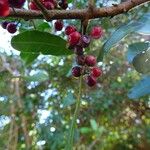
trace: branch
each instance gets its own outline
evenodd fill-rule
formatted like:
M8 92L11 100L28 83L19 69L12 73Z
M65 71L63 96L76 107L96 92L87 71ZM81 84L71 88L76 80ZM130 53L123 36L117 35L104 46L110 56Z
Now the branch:
M49 18L50 20L48 11L39 0L34 0L34 1L37 6L41 11L43 15L43 16L48 22Z
M93 9L95 6L95 0L89 0L88 3L88 7L89 9Z
M24 134L26 146L27 149L30 149L32 144L32 140L30 136L29 135L29 131L27 126L28 124L26 117L22 112L20 115L21 120L21 124ZM16 95L18 106L20 110L23 110L23 103L21 98L21 94L20 91L21 93L20 88L20 80L19 79L15 79L14 81L15 91L14 91Z
M145 2L150 2L150 0L129 0L126 2L124 2L115 6L99 8L95 8L93 11L93 13L90 13L88 7L87 9L83 9L79 10L80 9L68 10L52 10L48 11L48 15L50 19L48 20L61 19L79 19L83 20L89 18L87 19L92 19L96 18L105 17L113 16L127 12L133 8L142 4L147 3ZM15 13L11 8L10 10L10 15L6 17L8 18L9 17L17 18L30 19L42 19L44 18L42 13L38 11L25 10L21 9L15 9Z

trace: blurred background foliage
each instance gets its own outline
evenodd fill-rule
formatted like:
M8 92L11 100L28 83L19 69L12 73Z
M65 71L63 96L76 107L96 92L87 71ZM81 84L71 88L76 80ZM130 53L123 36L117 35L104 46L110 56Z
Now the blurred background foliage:
M15 54L13 50L7 53L8 49L4 50L6 51L1 50L0 57L0 139L0 150L8 149L13 150L63 150L66 144L70 124L74 111L78 88L78 79L73 78L70 71L74 63L74 55L64 56L59 56L27 54L21 53L21 55ZM103 63L98 63L104 69L102 78L100 78L96 87L90 88L83 83L82 90L82 95L80 112L77 121L78 127L75 132L75 142L74 149L81 150L150 150L150 98L148 94L144 96L132 99L128 98L128 93L133 86L139 81L142 75L136 71L127 59L127 53L128 45L138 42L150 41L150 36L136 33L131 33L113 47L107 56L105 56ZM136 8L129 13L120 15L110 18L102 18L90 21L88 30L95 25L101 25L105 30L105 35L102 40L94 41L87 50L87 54L93 54L98 56L103 44L119 26L129 21L138 19L146 13L150 11L150 3ZM32 21L38 30L50 32L54 33L54 31L52 23L48 23L38 20L27 21L21 20L19 31L21 33L27 30L33 29ZM85 7L85 0L77 1L70 1L69 7ZM96 4L100 7L105 4L107 5L115 2L120 3L121 1L98 0ZM64 20L64 25L73 24L80 28L80 21L76 20ZM55 33L64 38L66 38L63 33Z

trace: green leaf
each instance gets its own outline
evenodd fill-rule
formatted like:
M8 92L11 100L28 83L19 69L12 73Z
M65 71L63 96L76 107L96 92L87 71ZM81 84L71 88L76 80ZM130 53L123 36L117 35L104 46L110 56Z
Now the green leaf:
M91 128L87 127L82 127L81 129L80 127L80 131L82 134L86 134L91 132L93 130Z
M66 2L71 3L73 2L73 0L69 0Z
M41 31L45 31L45 29L50 29L50 27L48 23L46 22L45 22L41 23L41 24L37 26L37 29Z
M150 76L147 76L145 77L141 80L132 88L128 94L128 97L132 99L136 99L141 97L142 96L150 94Z
M39 55L40 54L34 53L25 53L21 52L20 56L23 61L24 61L25 65L30 65Z
M26 76L25 79L26 81L31 82L43 82L47 80L49 80L49 76L47 72L43 70L41 70L39 71L33 75L31 76Z
M101 51L100 52L99 56L98 56L97 60L100 61L102 60L105 53L108 53L109 50L123 38L128 34L136 30L140 27L141 27L141 24L133 22L131 22L129 23L121 26L114 32L113 32L109 39L105 42L103 46Z
M90 122L91 126L94 131L97 131L98 127L98 126L96 122L94 119L91 119Z
M74 97L72 93L68 93L68 94L64 99L63 103L63 107L67 107L75 103L75 101Z
M134 57L141 52L147 50L150 45L150 43L140 42L136 43L134 43L130 45L129 44L127 55L127 60L131 63L132 62Z
M139 32L143 29L148 25L149 27L150 19L150 13L148 13L144 15L139 19L135 21L132 21L126 24L122 25L115 31L114 31L110 37L104 44L101 51L100 51L97 59L98 61L102 61L105 53L108 53L111 48L116 45L119 41L130 33L135 32Z
M27 31L17 35L12 38L11 43L11 44L13 48L22 52L33 53L40 53L48 55L56 55L54 56L68 55L72 54L72 51L68 50L66 47L66 41L61 38L61 37L45 32L43 32L34 30L32 31Z
M139 21L143 23L143 26L135 32L137 32L137 33L146 35L150 35L150 13L148 13L144 15Z
M135 56L133 60L133 65L137 72L138 71L140 73L146 74L150 73L150 48L146 51L144 51Z

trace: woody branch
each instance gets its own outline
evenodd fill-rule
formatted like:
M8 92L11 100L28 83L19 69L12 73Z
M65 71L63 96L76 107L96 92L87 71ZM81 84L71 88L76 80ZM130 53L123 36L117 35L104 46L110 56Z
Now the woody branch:
M89 7L85 9L64 10L51 10L47 11L46 20L48 21L56 19L78 19L83 20L89 18L87 19L92 19L96 18L113 16L124 13L128 12L130 10L135 7L145 3L150 2L150 0L128 0L128 1L120 3L120 4L109 7L95 8L95 6L92 13L88 10L90 9L88 8L92 6L90 4ZM42 12L38 11L27 10L23 9L15 9L15 11L12 9L10 9L10 13L8 17L18 18L27 19L43 19L45 18Z

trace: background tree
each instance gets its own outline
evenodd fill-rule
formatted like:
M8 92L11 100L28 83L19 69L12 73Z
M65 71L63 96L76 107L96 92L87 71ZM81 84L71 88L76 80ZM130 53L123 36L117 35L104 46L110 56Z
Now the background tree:
M1 123L0 130L0 149L17 150L37 149L50 150L62 150L69 147L69 149L86 150L147 150L150 148L150 143L149 139L150 133L150 118L149 113L150 107L149 103L150 85L150 51L149 46L150 36L150 12L149 14L150 7L149 0L130 0L124 1L116 0L112 1L98 0L93 3L93 1L74 1L68 0L68 6L67 10L61 9L67 4L66 1L57 2L57 9L49 10L44 7L40 1L34 0L36 6L40 11L31 10L31 2L20 1L21 6L15 5L10 0L8 10L6 5L0 12L2 26L7 21L10 25L6 27L7 31L11 33L18 31L16 35L11 38L11 46L21 52L17 55L14 50L1 50L0 57L0 119ZM93 40L85 51L87 55L93 55L97 57L98 65L103 69L103 76L98 79L97 85L93 87L88 87L82 80L82 87L80 97L80 109L75 121L78 127L74 128L74 145L69 146L67 141L71 142L68 135L76 104L76 100L78 96L79 86L78 88L79 80L71 76L71 69L75 63L75 56L72 51L68 49L64 29L68 25L74 25L78 30L86 31L86 34L90 33L93 26L101 26L104 31L104 36L99 40ZM62 31L56 32L54 28L54 19L63 19L64 27ZM3 0L0 0L0 6L3 6ZM30 10L28 9L28 3Z

